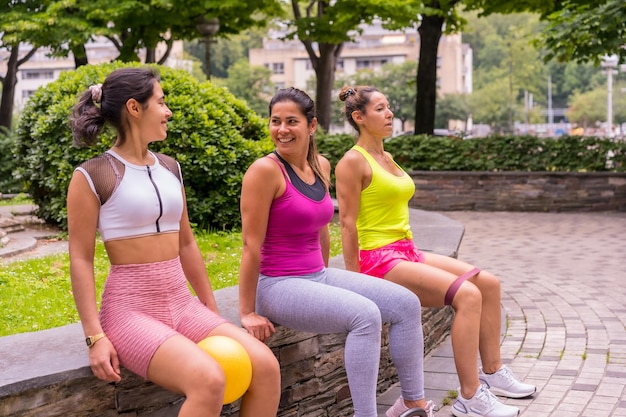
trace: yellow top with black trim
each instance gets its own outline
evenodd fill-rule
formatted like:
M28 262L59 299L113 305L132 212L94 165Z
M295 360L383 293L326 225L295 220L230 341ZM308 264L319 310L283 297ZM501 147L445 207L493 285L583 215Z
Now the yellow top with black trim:
M401 176L393 175L381 167L378 163L365 149L355 144L352 148L362 154L370 165L372 172L372 179L370 184L361 192L357 226L360 249L365 250L376 249L394 242L405 239L412 239L412 233L410 228L408 203L415 191L415 185L412 179L397 163L393 162L402 172Z

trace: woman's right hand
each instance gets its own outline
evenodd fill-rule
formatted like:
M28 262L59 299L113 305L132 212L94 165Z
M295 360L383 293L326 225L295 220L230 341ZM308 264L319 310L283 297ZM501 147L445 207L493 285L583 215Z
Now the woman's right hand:
M117 352L108 338L104 337L96 342L89 350L89 358L92 371L97 378L109 382L117 382L121 381L121 377L120 366Z
M256 338L261 341L265 341L275 332L275 328L273 324L269 319L254 312L240 316L240 320L242 325L248 332Z

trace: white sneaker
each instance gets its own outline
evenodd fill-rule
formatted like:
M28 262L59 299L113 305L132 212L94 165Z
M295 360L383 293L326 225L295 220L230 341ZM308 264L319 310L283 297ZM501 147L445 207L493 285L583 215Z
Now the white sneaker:
M393 406L388 409L386 413L386 417L394 417L413 416L413 415L417 416L422 414L412 414L414 413L404 414L409 410L414 410L409 408L405 405L404 400L401 395L395 402ZM423 409L426 413L427 417L434 417L434 414L437 408L433 401L429 400L426 405Z
M486 385L489 390L494 394L512 398L521 398L530 396L536 392L536 387L533 385L521 382L504 363L494 374L487 374L483 372L482 367L479 370L479 379L481 383Z
M515 417L519 415L519 408L506 405L500 402L497 397L488 390L486 386L481 384L477 391L471 399L465 399L460 395L461 389L458 390L459 394L456 401L451 409L452 414L457 417Z

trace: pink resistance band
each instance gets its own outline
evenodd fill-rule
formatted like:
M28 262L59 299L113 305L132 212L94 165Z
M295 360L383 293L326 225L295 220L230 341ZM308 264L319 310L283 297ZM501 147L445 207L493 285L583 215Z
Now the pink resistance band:
M458 277L450 286L446 293L444 301L446 305L451 305L454 298L458 290L464 281L480 273L480 268L473 268L473 269Z

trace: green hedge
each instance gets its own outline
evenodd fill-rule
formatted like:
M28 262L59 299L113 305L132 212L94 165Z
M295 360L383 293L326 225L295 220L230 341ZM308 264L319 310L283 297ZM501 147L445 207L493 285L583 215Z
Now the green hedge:
M390 139L385 142L385 148L405 170L448 171L554 171L569 172L626 171L626 141L594 137L564 136L557 138L540 138L532 136L493 136L484 138L464 139L419 135L413 136L407 135ZM333 166L354 143L354 135L319 135L318 140L319 151L326 155Z
M184 177L190 220L198 227L204 229L231 229L240 226L239 199L243 173L252 162L272 149L267 130L267 123L227 91L208 82L198 82L185 71L162 67L157 67L162 76L161 84L173 116L168 126L168 137L165 141L152 144L150 149L172 155L180 162ZM114 141L114 132L110 128L103 134L101 143L90 148L74 148L68 121L69 114L78 97L89 85L102 82L107 75L116 68L140 65L134 64L111 63L94 66L87 66L63 73L59 79L38 90L26 105L17 128L15 158L17 166L15 172L39 209L39 215L48 223L66 227L66 198L67 188L74 168L83 161L108 149Z
M4 128L0 127L0 194L18 194L24 192L21 182L13 176L13 171L17 165L16 164L14 156L15 140L15 135Z

